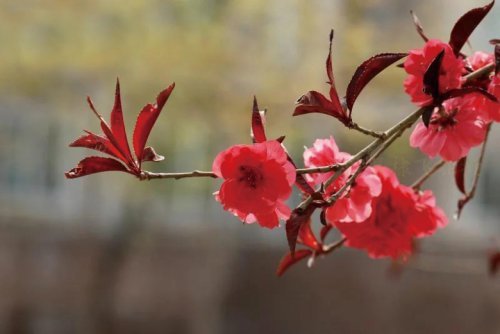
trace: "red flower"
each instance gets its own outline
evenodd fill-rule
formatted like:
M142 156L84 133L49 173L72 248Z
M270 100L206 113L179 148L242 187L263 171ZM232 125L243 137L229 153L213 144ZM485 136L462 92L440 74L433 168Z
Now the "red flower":
M477 107L477 100L469 97L464 98L456 98L448 100L443 103L443 108L442 113L434 112L428 128L422 122L418 123L410 138L410 146L417 147L431 158L437 155L447 161L456 161L467 155L471 148L480 144L484 141L486 130L486 125Z
M338 199L333 206L326 208L326 219L332 224L338 221L347 222L359 222L368 218L371 213L371 204L372 198L378 196L381 190L381 184L379 179L370 166L357 177L355 184ZM331 165L344 162L350 159L351 155L344 152L340 152L332 136L330 139L317 139L311 148L305 150L304 155L304 163L308 168ZM359 162L348 169L335 181L325 190L328 197L338 191L359 166ZM326 173L310 174L306 176L307 179L317 185L326 181L334 172Z
M423 106L427 105L433 101L432 97L424 92L424 87L423 78L426 71L431 63L444 48L445 53L442 61L439 79L439 92L444 93L452 89L461 87L461 79L464 69L463 61L455 56L452 49L449 44L440 41L435 39L431 39L426 42L425 46L421 49L417 49L411 50L404 64L404 68L408 75L404 81L404 88L406 93L411 96L411 101L419 106Z
M350 247L367 250L369 257L375 258L390 257L394 259L407 258L413 251L413 239L433 234L438 227L444 227L447 223L447 219L442 210L436 206L433 194L429 191L417 194L410 187L400 184L394 172L387 167L379 166L372 167L382 182L382 191L379 197L374 198L372 203L373 213L368 219L360 223L347 223L337 222L336 226L347 239L346 245Z
M283 203L290 196L296 176L295 168L287 159L287 154L278 141L266 141L250 145L236 145L218 154L213 163L213 173L225 180L220 189L215 195L217 200L222 203L224 209L230 211L246 223L252 223L256 221L263 227L272 228L279 226L279 219L288 219L291 210Z
M466 62L470 67L471 70L474 71L486 66L494 62L495 61L493 53L489 54L481 51L476 51L472 56L468 57L467 56Z

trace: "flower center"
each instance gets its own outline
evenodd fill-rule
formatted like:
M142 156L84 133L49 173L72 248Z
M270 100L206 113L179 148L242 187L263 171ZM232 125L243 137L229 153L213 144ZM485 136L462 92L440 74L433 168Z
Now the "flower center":
M239 182L244 182L247 186L251 188L256 189L259 183L263 180L263 176L259 169L252 166L243 165L239 167L240 175L238 179Z

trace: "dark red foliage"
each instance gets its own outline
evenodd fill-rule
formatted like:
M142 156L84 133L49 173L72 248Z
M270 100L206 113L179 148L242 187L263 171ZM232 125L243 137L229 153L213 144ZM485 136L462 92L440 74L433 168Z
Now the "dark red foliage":
M333 74L332 53L333 30L331 30L329 38L330 42L329 47L329 52L326 61L326 70L330 87L329 93L330 99L327 98L322 94L316 91L310 91L298 99L296 108L292 116L296 116L309 113L322 113L336 118L348 127L351 123L351 120L346 111L338 95Z
M117 79L114 105L111 114L111 127L96 110L90 98L86 98L90 107L99 119L103 135L98 135L86 130L86 134L77 139L68 146L73 147L81 147L96 150L111 156L114 158L92 157L86 158L79 162L78 166L65 173L67 178L75 178L95 173L109 171L124 171L140 177L141 173L141 163L145 161L160 161L165 158L157 154L153 148L145 146L152 128L157 118L176 84L173 84L159 94L157 98L156 104L147 104L140 113L136 123L133 138L133 144L136 157L133 157L127 137L126 130L123 118L119 81Z
M140 165L143 160L144 149L151 130L155 123L162 109L169 97L175 86L175 83L172 84L158 95L156 104L149 104L144 107L141 111L137 119L133 135L133 144L135 153L138 161Z
M456 56L460 56L460 51L469 38L472 33L479 24L489 12L493 6L495 1L494 0L490 3L482 7L475 8L469 11L462 16L455 24L451 32L450 37L449 43L453 50Z
M408 55L405 53L382 53L371 57L362 63L356 70L346 90L346 103L351 115L354 103L360 93L369 82L378 74L395 62Z
M91 157L87 157L80 161L76 167L65 173L66 177L71 179L96 173L107 171L115 171L130 172L124 165L115 159L102 157L93 156Z
M298 208L294 209L290 217L286 222L286 231L287 239L291 253L294 254L296 246L297 241L301 227L308 222L311 218L311 216L316 208L312 205L308 205L306 209Z
M256 97L254 96L252 115L251 122L251 127L252 139L254 143L258 143L263 142L267 140L264 127L264 111L260 111L258 106Z
M465 185L465 179L464 175L465 171L467 157L463 157L456 163L455 168L455 182L457 186L458 189L464 194L466 194Z
M328 80L328 84L330 85L329 98L325 97L323 94L316 91L309 91L297 100L297 105L293 114L295 116L311 113L322 113L336 118L349 128L352 124L351 114L354 103L358 96L367 84L378 74L386 68L398 60L406 56L406 54L398 53L385 53L376 55L363 62L357 69L352 77L347 89L345 98L340 99L336 88L332 60L332 52L333 30L331 30L330 37L329 52L326 61L326 69Z
M438 100L440 96L439 85L439 79L441 68L442 61L445 53L444 48L434 59L430 64L425 73L423 77L424 91L426 94L432 96L434 100Z
M276 273L277 276L281 276L294 264L312 255L313 253L311 250L307 249L300 249L302 250L298 250L293 254L290 252L285 255L281 260L278 266Z

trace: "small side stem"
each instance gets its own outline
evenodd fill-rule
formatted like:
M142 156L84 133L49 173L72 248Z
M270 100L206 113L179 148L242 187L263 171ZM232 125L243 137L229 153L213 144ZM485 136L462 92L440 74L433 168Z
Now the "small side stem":
M482 168L484 158L486 150L486 146L489 134L492 124L488 124L484 141L482 145L480 155L477 164L473 181L473 184L471 189L463 198L459 200L458 209L456 214L456 218L458 219L464 206L474 197L477 187Z
M442 160L433 166L424 174L417 180L413 183L411 187L416 191L420 190L421 187L424 182L431 176L447 163L446 161Z
M321 254L327 254L343 246L343 245L347 240L345 237L340 240L331 244L323 246L323 248Z
M385 136L384 133L368 129L365 128L361 126L356 123L352 123L352 124L350 127L350 129L352 129L364 134L377 138L382 138L382 140Z
M140 180L163 179L178 179L194 177L203 177L218 178L213 172L209 171L202 171L196 170L191 172L169 173L157 173L146 171L142 171L139 177Z

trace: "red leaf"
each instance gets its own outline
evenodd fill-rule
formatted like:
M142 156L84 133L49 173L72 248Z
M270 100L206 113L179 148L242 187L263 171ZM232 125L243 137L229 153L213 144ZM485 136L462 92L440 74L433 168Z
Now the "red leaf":
M412 16L414 24L416 28L417 32L422 38L426 43L428 41L428 37L425 34L422 26L419 19L418 18L415 13L411 10L410 12Z
M499 271L500 267L500 251L499 251L492 253L489 257L489 272L491 276L493 276Z
M162 161L166 158L165 157L157 154L153 148L149 146L146 146L143 152L143 157L142 161L144 162L149 161L157 162Z
M88 133L80 137L73 142L68 146L73 147L81 147L96 150L110 155L120 159L121 154L112 144L107 138L97 135L89 131L84 131Z
M159 94L155 105L149 104L144 107L141 111L137 119L133 135L133 144L135 153L139 162L143 161L144 149L151 130L155 123L162 109L169 97L171 93L175 86L175 82L166 89Z
M367 84L378 74L395 62L408 55L405 53L381 53L383 54L378 54L364 61L357 69L351 79L346 92L346 101L348 109L352 112L353 105L358 96Z
M98 118L100 121L100 125L103 132L106 137L107 137L111 144L119 154L118 158L128 165L129 161L126 157L126 155L119 144L113 133L111 129L107 123L100 114L96 110L90 97L87 97L87 101L91 109Z
M66 178L72 179L87 175L101 172L112 171L116 171L129 172L127 168L120 162L116 160L111 158L98 157L92 156L94 157L88 157L80 161L76 167L65 173Z
M456 163L455 168L455 182L457 186L457 187L464 195L466 194L465 185L465 179L464 175L467 157L463 157Z
M346 116L336 88L335 83L333 72L332 55L332 45L334 34L334 30L332 29L329 36L329 52L326 61L326 67L327 75L329 80L328 82L330 85L330 90L329 92L331 103L334 109L338 111L342 118L346 118ZM344 124L347 121L343 121ZM341 121L343 119L339 118Z
M133 160L128 142L123 117L121 101L119 80L117 79L116 85L115 98L114 105L111 114L111 131L116 141L126 158L129 162L133 163Z
M254 143L259 143L263 142L267 140L266 138L264 126L265 120L264 116L264 112L259 110L256 97L254 96L252 116L251 123L251 133L252 139Z
M458 57L463 46L467 41L472 33L475 29L488 13L493 6L495 1L493 0L492 2L485 6L472 9L463 15L455 24L452 30L450 35L450 39L449 43L453 50L456 56Z
M322 94L316 91L310 91L298 99L297 104L293 116L301 115L311 113L320 113L335 117L345 124L349 123L347 116L342 109L337 108Z
M299 242L308 247L316 250L320 245L317 240L312 230L311 225L311 219L310 219L300 227L298 237L298 242Z
M304 224L309 220L315 209L315 206L309 205L305 210L298 208L294 209L290 217L286 222L286 227L285 225L286 231L287 239L291 253L294 254L300 228Z
M307 249L303 249L301 250L297 250L293 256L291 252L290 252L285 255L281 260L278 266L276 273L277 276L282 276L286 271L289 268L294 264L311 255L312 255L312 251Z
M424 92L428 95L432 96L434 100L438 100L440 96L439 87L439 79L442 61L445 53L444 48L434 59L430 64L423 76Z

